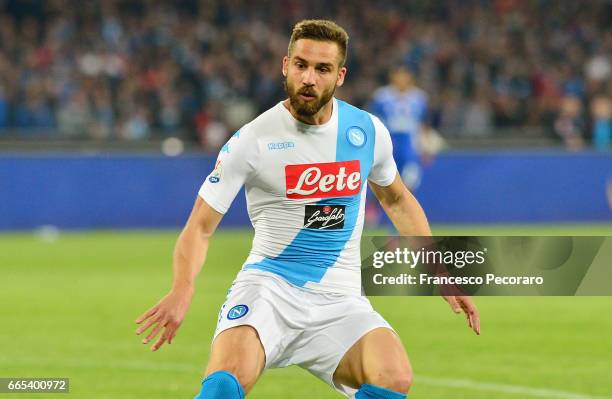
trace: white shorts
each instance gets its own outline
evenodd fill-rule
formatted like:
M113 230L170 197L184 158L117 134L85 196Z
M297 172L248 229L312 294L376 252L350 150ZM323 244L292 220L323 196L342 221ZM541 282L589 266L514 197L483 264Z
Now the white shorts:
M297 365L305 369L349 398L356 392L351 388L334 384L333 375L344 354L363 336L371 330L382 327L392 329L390 325L374 310L366 297L340 294L318 292L295 286L272 273L256 270L248 270L240 273L240 278L234 282L222 307L213 340L223 331L233 327L244 325L252 326L258 333L266 355L266 368L276 368Z

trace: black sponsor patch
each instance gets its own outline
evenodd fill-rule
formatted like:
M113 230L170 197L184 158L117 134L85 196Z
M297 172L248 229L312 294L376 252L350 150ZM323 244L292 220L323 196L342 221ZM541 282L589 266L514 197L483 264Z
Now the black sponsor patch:
M344 227L345 217L345 205L305 205L304 227L312 229L340 229Z

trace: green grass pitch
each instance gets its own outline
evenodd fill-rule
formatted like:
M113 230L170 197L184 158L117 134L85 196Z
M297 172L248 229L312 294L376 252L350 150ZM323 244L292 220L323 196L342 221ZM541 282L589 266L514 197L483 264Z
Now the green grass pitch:
M207 263L200 277L192 306L174 343L153 354L134 333L136 317L160 298L171 286L171 252L178 232L86 232L61 234L55 241L46 241L30 233L0 234L0 377L70 377L70 394L0 394L0 398L31 398L146 399L192 398L199 389L200 374L207 358L218 311L230 284L250 248L251 232L222 230L213 238ZM491 399L546 398L577 399L612 398L612 297L517 297L475 298L482 315L482 335L478 338L467 328L464 318L453 314L441 298L384 297L372 299L374 306L399 332L409 354L416 376L410 399ZM341 397L324 384L297 367L267 371L248 397L271 399L315 398L322 399ZM612 235L612 225L533 227L520 226L497 228L438 227L436 234L561 235Z

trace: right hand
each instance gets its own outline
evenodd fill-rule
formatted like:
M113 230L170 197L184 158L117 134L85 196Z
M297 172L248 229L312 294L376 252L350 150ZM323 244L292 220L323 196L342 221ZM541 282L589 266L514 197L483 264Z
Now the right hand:
M191 302L193 291L184 291L180 292L172 291L165 296L154 306L141 315L135 320L136 324L143 324L135 331L138 336L153 326L153 330L142 340L143 344L147 344L157 336L163 328L163 333L151 348L152 351L157 351L166 341L170 345L183 320Z

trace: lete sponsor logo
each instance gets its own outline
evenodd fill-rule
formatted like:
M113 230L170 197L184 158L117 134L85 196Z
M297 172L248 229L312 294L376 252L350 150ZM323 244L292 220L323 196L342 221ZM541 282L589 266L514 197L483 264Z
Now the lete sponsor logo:
M314 198L342 197L357 195L361 188L361 183L360 164L359 160L324 163L291 165L286 165L285 169L286 187L286 196L291 199Z

